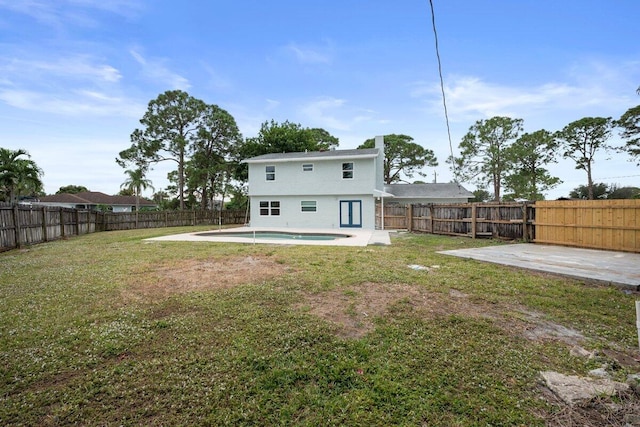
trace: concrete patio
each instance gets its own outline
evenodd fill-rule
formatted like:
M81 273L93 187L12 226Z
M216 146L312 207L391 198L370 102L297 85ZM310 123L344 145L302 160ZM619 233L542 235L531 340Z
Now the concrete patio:
M618 252L535 244L505 244L502 245L478 248L443 251L439 253L460 257L550 273L592 282L614 285L640 292L640 254L636 253Z

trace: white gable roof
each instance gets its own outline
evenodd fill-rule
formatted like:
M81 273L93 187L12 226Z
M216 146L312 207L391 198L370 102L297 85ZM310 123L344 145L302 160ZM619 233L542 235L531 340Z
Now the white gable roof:
M371 149L360 149L338 150L306 152L282 153L271 153L246 159L241 162L245 163L273 163L278 162L301 161L330 160L340 160L362 158L374 158L378 156L378 148Z
M432 199L471 198L475 195L460 185L455 183L427 183L425 184L387 184L384 188L385 192L393 194L395 199L400 199L404 198L409 199L425 198Z

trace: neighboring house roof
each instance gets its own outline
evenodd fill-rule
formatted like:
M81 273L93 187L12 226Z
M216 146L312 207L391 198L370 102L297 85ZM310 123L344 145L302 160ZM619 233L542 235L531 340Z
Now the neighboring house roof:
M413 199L419 198L432 199L470 198L474 198L474 194L470 192L460 185L455 183L429 183L425 184L387 184L384 188L385 192L393 194L396 199L408 198Z
M119 205L136 206L136 196L124 196L120 195L114 196L99 192L81 192L74 194L66 193L40 197L38 202L53 203L64 203L98 205L109 205L114 206ZM147 199L141 197L139 200L139 206L156 206L156 203Z
M313 160L326 160L350 158L373 158L378 156L378 148L373 148L371 149L359 149L337 150L305 152L285 153L272 153L258 156L243 160L243 163L283 162L300 160L298 161Z

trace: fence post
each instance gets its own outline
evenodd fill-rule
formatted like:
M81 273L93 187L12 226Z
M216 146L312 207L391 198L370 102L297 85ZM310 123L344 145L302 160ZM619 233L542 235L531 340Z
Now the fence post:
M18 249L22 247L21 233L19 213L18 206L16 203L13 208L13 216L14 224L15 236L16 246Z
M529 239L528 232L528 206L526 202L525 202L522 207L523 211L523 231L522 235L524 243L528 243Z
M413 228L413 204L408 204L406 212L407 212L406 216L407 228L409 232L412 232Z
M477 205L476 203L472 203L471 210L471 229L472 239L476 239L477 233Z
M75 213L75 222L76 236L80 236L80 213L79 209L76 209L74 213Z
M62 238L66 237L65 236L65 229L64 218L63 209L65 208L59 207L58 206L59 216L60 236Z
M430 204L429 206L430 224L430 232L433 234L435 234L434 225L434 208L433 204Z
M46 242L48 241L48 226L47 221L46 206L42 206L42 221L43 237L43 241Z

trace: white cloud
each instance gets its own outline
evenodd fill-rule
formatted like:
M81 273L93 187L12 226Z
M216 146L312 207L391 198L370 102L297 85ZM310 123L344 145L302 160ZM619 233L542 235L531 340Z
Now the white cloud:
M26 90L0 89L0 100L12 107L24 110L42 112L59 115L74 116L89 115L139 117L144 113L145 106L129 99L111 96L91 90L75 90L65 94L53 94Z
M135 49L131 49L129 52L138 64L142 66L142 74L149 80L158 84L167 85L172 89L188 90L191 86L188 79L172 71L164 65L167 60L155 58L150 59L146 58Z
M349 130L351 126L348 119L343 118L339 119L338 116L344 117L346 113L338 111L345 105L346 101L342 99L327 97L322 97L309 103L301 109L302 113L307 117L314 127L319 127L344 131Z
M122 75L118 69L88 55L67 55L50 60L46 58L0 58L0 73L5 76L0 81L0 101L10 106L23 110L41 112L67 116L85 114L103 116L107 115L126 116L139 115L143 110L138 102L121 95L123 92L120 86Z
M82 27L95 27L99 25L97 21L90 16L92 10L100 10L130 18L136 16L142 8L141 3L136 0L57 0L53 1L47 0L0 0L0 7L10 11L28 16L41 23L60 30L69 24Z
M119 70L107 64L101 64L93 58L86 55L74 55L59 58L49 61L41 59L37 60L14 58L0 58L0 70L7 76L12 76L14 80L29 81L46 81L51 83L52 78L75 79L80 79L89 80L95 83L107 82L112 83L118 82L122 77Z
M632 93L620 96L620 85L629 80L623 69L612 67L602 63L591 63L576 67L563 80L526 87L494 83L474 76L451 76L445 80L445 92L449 117L452 122L466 122L470 124L477 120L500 115L523 118L526 122L528 118L544 117L553 125L564 119L566 124L585 116L595 115L599 116L618 115L624 112L630 105ZM425 99L430 106L430 112L443 112L442 94L439 83L416 82L410 86L409 93L412 97Z
M284 48L289 52L293 54L298 61L303 64L327 64L332 62L331 54L323 51L330 50L327 48L323 48L300 46L294 43L291 43Z
M269 111L273 110L277 108L281 105L281 102L276 100L268 99L267 97L266 101L267 105L265 110Z
M231 89L233 86L230 80L224 77L211 66L205 63L201 64L208 75L208 86L210 86L217 90L221 90L225 91Z

